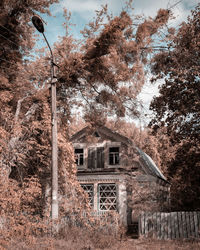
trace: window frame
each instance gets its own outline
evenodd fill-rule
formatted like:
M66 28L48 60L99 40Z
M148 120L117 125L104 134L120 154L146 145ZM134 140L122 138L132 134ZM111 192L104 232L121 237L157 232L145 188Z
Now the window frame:
M94 204L95 196L94 187L94 183L80 183L81 188L88 194L89 205L91 209L94 209ZM90 196L91 191L90 193L89 190L84 189L83 185L84 186L91 186L92 188L92 196Z
M109 147L109 151L108 154L109 152L109 157L108 162L109 160L109 165L112 166L120 165L120 148L118 147ZM111 149L119 149L116 151L112 151L111 153ZM112 160L113 163L111 163L111 158Z
M118 211L118 187L117 183L98 183L97 190L97 210L101 212L116 211ZM114 197L104 197L100 196L100 187L103 186L108 186L106 185L111 185L115 186L115 188L116 196ZM100 200L102 198L104 198L109 200L109 198L113 198L111 199L115 198L115 203L113 204L117 207L115 209L111 209L103 210L100 209L101 205ZM112 204L111 206L113 206Z
M107 164L106 163L107 167L108 168L115 168L120 167L121 163L121 142L109 142L107 145L107 160L106 158ZM110 156L110 148L115 148L115 147L117 148L118 146L119 150L119 163L114 165L110 164L110 158L109 160Z
M119 184L117 180L115 181L112 180L104 182L100 181L95 181L93 182L92 180L88 181L83 180L79 180L79 182L81 186L88 185L92 185L93 191L93 201L92 208L91 206L92 211L99 213L111 212L114 211L119 212L120 207L119 206ZM115 209L105 210L101 210L100 207L100 186L102 185L114 185L115 187L115 197L110 197L111 199L115 198ZM87 192L86 190L85 192ZM108 198L109 200L109 197Z
M78 165L76 164L76 160L75 158L75 163L77 167L78 170L85 169L87 166L87 148L85 144L86 143L73 143L74 152L74 156L76 157L75 152L76 149L83 149L83 165Z
M76 163L77 167L81 167L84 166L85 161L84 154L84 148L74 148L74 151ZM83 150L83 152L81 153L76 153L76 150ZM82 160L82 164L80 164L81 162Z

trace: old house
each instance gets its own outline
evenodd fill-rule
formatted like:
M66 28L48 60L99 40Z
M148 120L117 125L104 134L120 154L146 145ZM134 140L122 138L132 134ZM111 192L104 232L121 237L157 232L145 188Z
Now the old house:
M114 132L106 127L100 127L96 129L90 129L86 127L72 136L71 141L73 145L76 158L76 162L78 170L78 179L82 187L88 194L90 204L91 208L101 214L105 212L114 210L118 212L122 223L127 226L133 222L134 214L132 205L130 205L128 201L134 194L129 185L131 180L141 184L147 183L150 189L155 186L167 193L169 185L166 179L150 157L134 145L134 142L123 136L118 133ZM153 202L151 203L156 203L156 198Z

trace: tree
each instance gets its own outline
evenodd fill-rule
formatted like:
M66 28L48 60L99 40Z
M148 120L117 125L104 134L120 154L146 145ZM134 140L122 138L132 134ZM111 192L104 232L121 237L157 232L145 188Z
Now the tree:
M164 25L167 21L170 15L169 11L160 10L155 18L142 21L138 26L134 26L135 17L130 15L125 11L122 11L120 15L116 17L108 15L106 6L99 12L97 12L97 16L94 22L89 23L89 27L85 28L82 32L84 39L82 43L75 41L68 33L55 48L56 57L60 65L58 76L59 83L58 88L59 101L60 101L62 108L66 106L68 115L72 109L73 110L81 107L87 121L105 124L106 117L112 116L123 117L126 115L133 116L138 116L138 112L137 108L139 104L137 98L145 81L144 72L144 66L147 60L147 55L152 52L153 38Z
M168 133L173 133L175 139L180 140L190 137L191 139L195 138L199 139L200 119L199 113L200 103L199 101L200 97L199 70L200 66L199 59L199 44L200 36L199 32L200 6L199 4L192 13L192 17L188 17L188 22L182 24L174 38L169 45L169 50L158 54L154 58L152 62L152 71L155 75L156 79L161 78L165 78L165 83L160 88L160 96L154 99L151 105L151 108L156 114L155 118L152 122L155 128L164 125L168 127Z
M169 158L168 163L168 174L172 182L172 197L175 209L199 209L199 204L200 191L198 182L200 177L198 169L200 165L200 154L198 146L200 142L200 74L200 60L199 62L200 50L199 44L200 38L200 4L198 4L186 22L182 24L169 45L168 51L159 53L153 58L152 65L152 71L155 75L155 79L164 78L166 82L160 88L160 95L153 100L151 107L155 114L154 118L150 124L156 132L162 127L166 129L172 143L176 148L174 160Z
M52 3L57 2L57 0L42 0L38 5L38 1L10 1L2 0L0 4L1 9L0 14L0 40L1 44L0 55L0 71L1 75L0 100L0 122L1 120L0 129L0 138L1 146L0 150L2 166L9 169L13 162L14 150L12 154L11 152L14 144L13 144L16 134L20 134L18 123L21 116L21 111L27 112L30 107L25 107L24 102L35 90L30 80L28 82L26 77L28 73L26 65L28 60L23 58L31 55L29 54L34 45L35 40L33 36L33 28L30 24L31 17L36 11L40 13L46 13L50 14L48 8ZM17 142L15 139L16 144L17 146Z
M33 28L30 23L30 19L35 12L51 14L48 9L51 4L57 2L57 0L43 0L38 3L38 1L9 1L3 0L0 4L1 9L0 14L0 40L1 44L0 55L0 79L1 81L0 92L0 173L3 181L9 186L8 190L14 190L17 198L22 199L17 195L18 191L15 187L16 183L9 178L16 179L19 189L23 190L26 183L31 183L28 179L33 177L40 182L37 184L43 188L45 183L43 185L44 174L43 167L48 165L49 157L49 145L48 130L49 124L45 124L46 114L48 117L48 105L42 104L43 96L39 94L40 91L34 87L31 75L33 69L27 67L28 59L24 57L30 56L31 49L33 48L35 40L33 36ZM7 196L5 184L1 190L3 199ZM43 200L41 195L32 200L32 204L37 204L36 200ZM0 212L1 214L5 212L2 205ZM42 124L46 130L41 130ZM45 119L41 122L41 115ZM42 213L38 208L37 213ZM29 204L30 211L31 213L31 204ZM33 121L40 121L40 125L39 123ZM13 196L13 205L15 200Z

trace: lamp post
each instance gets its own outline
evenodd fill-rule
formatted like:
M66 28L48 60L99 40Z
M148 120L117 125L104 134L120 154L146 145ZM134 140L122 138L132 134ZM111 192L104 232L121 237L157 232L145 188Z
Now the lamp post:
M56 98L56 81L57 83L56 74L56 65L54 61L54 57L50 46L44 33L44 28L42 20L37 16L33 16L32 18L32 22L35 27L43 36L47 44L51 54L51 130L52 136L51 140L52 144L52 152L51 173L52 177L51 196L52 194L51 203L51 216L53 220L58 218L58 160L57 137L57 119Z

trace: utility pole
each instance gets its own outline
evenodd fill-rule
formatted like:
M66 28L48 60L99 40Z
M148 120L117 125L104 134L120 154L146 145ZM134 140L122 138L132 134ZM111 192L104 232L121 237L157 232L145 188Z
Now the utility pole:
M50 46L44 33L44 28L42 20L37 16L33 16L32 18L32 22L35 27L43 36L47 44L51 54L51 135L52 150L51 171L51 176L52 180L51 191L51 214L52 220L58 219L58 155L57 136L57 117L56 96L56 84L57 80L56 75L56 67L57 67L55 63L53 54Z
M56 69L56 66L53 59L52 60L52 70L51 89L51 116L52 136L52 196L51 209L51 213L52 219L58 219L58 162L57 155L58 157L57 136L57 115L56 96L56 83L57 81L55 73Z

